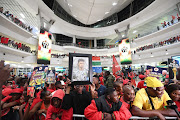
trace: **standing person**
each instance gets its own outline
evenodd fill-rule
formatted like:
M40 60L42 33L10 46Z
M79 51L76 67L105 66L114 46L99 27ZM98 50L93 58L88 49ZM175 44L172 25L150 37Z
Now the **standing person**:
M95 85L95 89L98 93L98 97L100 97L100 96L104 95L106 88L106 87L100 84L100 81L98 76L94 75L93 78L93 82Z
M135 99L133 103L132 110L132 114L136 116L149 117L155 117L155 116L161 119L161 120L165 120L165 117L163 116L176 116L176 114L174 110L168 108L168 109L163 110L164 106L167 106L167 101L172 99L170 99L170 98L164 89L164 87L160 80L154 77L147 77L145 80L145 81L147 85L147 89L143 88L136 93L136 95Z
M126 85L124 86L123 87L123 95L120 99L120 101L123 102L121 103L125 105L128 110L130 110L135 97L135 92L132 86Z
M111 75L109 71L106 71L104 75L105 77L104 86L105 84L106 88L113 88L113 84L115 80L115 77L112 75Z
M84 109L90 104L92 99L91 95L93 96L92 94L94 90L92 92L92 86L91 89L91 93L86 91L83 91L84 86L82 85L76 85L74 86L74 90L70 92L71 86L67 86L71 84L70 80L68 78L66 84L67 84L66 93L63 99L62 108L62 109L69 110L71 108L73 108L73 114L77 114L84 115ZM77 117L76 120L79 120Z
M67 110L63 110L62 108L62 104L63 98L65 94L64 93L60 88L59 90L57 90L54 94L51 99L51 104L48 109L47 112L46 116L46 120L72 120L72 117L73 113L72 109Z
M170 97L176 104L178 108L178 111L180 111L180 85L176 84L171 84L167 86L166 89L166 90Z
M131 113L129 111L119 100L117 92L112 88L107 88L105 93L106 94L96 99L91 101L91 104L87 107L86 108L84 112L85 117L90 120L126 120L130 118L131 117Z

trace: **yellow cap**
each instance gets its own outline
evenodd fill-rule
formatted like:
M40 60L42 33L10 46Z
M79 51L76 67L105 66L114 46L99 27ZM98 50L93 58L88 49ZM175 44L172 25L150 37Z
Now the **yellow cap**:
M159 80L155 77L149 77L145 78L145 80L147 87L154 87L154 88L158 87L162 87L163 85L160 80Z

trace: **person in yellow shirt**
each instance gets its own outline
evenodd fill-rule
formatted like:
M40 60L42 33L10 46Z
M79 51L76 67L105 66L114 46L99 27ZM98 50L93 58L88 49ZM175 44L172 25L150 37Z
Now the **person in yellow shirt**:
M164 89L164 87L160 80L154 77L147 77L145 80L147 86L146 90L145 88L143 88L136 93L136 95L135 99L133 103L132 110L132 114L136 116L149 117L154 117L156 116L162 120L165 120L165 117L163 116L177 116L175 112L171 109L165 109L164 106L168 106L167 105L166 101L171 100L167 93Z

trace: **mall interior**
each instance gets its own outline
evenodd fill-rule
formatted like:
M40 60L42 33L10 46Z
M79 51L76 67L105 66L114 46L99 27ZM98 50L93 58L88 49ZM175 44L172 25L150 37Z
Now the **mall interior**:
M1 108L0 115L2 120L84 120L108 120L147 119L180 119L180 81L180 0L0 0L0 35L1 39L0 44L0 92ZM83 62L83 72L79 67L80 62ZM170 105L169 100L176 104Z

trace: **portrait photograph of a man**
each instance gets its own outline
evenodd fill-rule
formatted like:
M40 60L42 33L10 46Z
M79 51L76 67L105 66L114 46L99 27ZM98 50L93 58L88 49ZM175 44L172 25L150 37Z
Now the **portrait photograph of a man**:
M88 70L89 72L88 66L89 68L89 62L88 57L73 57L73 65L72 80L75 81L88 81L89 79Z

